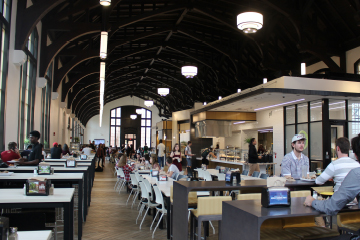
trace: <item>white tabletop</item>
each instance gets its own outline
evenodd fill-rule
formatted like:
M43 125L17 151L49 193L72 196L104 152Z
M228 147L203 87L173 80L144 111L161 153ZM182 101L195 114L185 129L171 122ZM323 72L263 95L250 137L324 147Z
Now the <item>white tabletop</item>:
M18 239L21 240L50 240L52 237L52 231L50 230L43 230L39 231L18 231Z
M29 166L25 167L25 166L23 167L18 167L0 168L0 171L12 171L25 170L29 170L34 171L32 170L37 169L37 166ZM82 170L86 171L88 168L87 166L81 167L77 167L73 168L73 167L68 168L60 166L55 166L53 167L55 171L58 170L67 170L71 171L78 170Z
M52 166L65 166L65 161L64 163L62 162L46 162L45 160L45 163L49 163ZM91 166L91 163L87 162L82 162L76 161L77 166ZM17 166L20 167L24 167L22 166Z
M70 158L55 159L49 159L45 158L44 161L47 162L65 162ZM81 160L78 158L73 159L78 162L88 162L93 160L91 159Z
M173 184L174 180L172 178L168 178L168 180L166 181L158 181L156 177L151 177L148 175L144 175L143 178L148 180L152 185L156 184L160 190L165 196L170 197L170 189Z
M15 173L9 176L0 176L1 181L2 180L18 179L28 179L39 176L39 177L43 177L51 180L62 179L83 179L83 173L55 173L51 175L38 175L36 176L32 173Z
M75 189L73 188L55 188L54 191L54 195L44 196L28 196L24 195L24 190L22 189L0 189L0 203L45 203L66 202L70 202L74 193Z
M258 177L254 177L250 176L240 175L242 180L256 180L260 179ZM219 170L215 169L207 169L206 171L210 172L210 174L214 176L218 176L219 172ZM196 168L195 171L198 171Z

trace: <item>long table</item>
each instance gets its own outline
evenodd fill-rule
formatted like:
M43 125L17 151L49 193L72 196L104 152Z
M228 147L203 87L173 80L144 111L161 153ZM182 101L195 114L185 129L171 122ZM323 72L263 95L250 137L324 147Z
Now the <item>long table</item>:
M56 187L57 182L58 184L63 183L78 184L78 231L79 239L81 239L82 235L82 225L84 217L83 204L84 200L83 193L83 186L84 186L83 182L84 174L82 173L55 173L52 175L41 175L51 180L55 187ZM14 182L26 183L26 180L34 177L34 174L30 173L15 173L9 176L0 176L0 182L5 184L9 183Z
M188 206L188 195L190 191L226 191L246 189L255 188L261 188L266 186L266 180L260 179L256 179L258 180L243 181L239 184L234 185L223 181L180 181L174 182L173 187L173 218L172 231L174 240L180 240L187 239L188 235L188 218L187 214ZM310 182L297 180L293 182L287 181L285 186L291 188L298 189L303 189L304 187L309 188L316 185L314 182Z
M74 194L75 188L55 188L54 191L54 195L44 196L28 196L24 195L23 189L0 189L0 208L6 209L7 208L31 208L35 209L50 208L64 208L64 239L73 240L74 235L73 222L74 224L73 215ZM24 219L24 221L29 221L29 219ZM78 238L81 239L81 237Z
M306 198L302 197L295 198L291 198L291 207L269 208L265 208L261 206L261 200L252 200L230 201L223 202L223 209L221 229L222 239L237 239L240 235L242 240L253 240L260 239L260 228L262 223L267 219L292 217L309 216L318 216L323 214L311 207L307 207L303 205ZM347 211L360 211L358 205L342 210L342 212Z
M93 179L92 180L91 167L89 166L71 168L73 167L65 168L67 167L61 167L53 166L55 173L84 173L84 221L86 221L87 211L87 207L85 206L90 206L91 198L92 185ZM0 171L7 171L17 173L33 173L34 169L38 168L36 167L38 166L17 166L19 167L0 168Z
M52 231L50 230L42 230L38 231L18 231L18 239L23 240L51 240L52 238Z

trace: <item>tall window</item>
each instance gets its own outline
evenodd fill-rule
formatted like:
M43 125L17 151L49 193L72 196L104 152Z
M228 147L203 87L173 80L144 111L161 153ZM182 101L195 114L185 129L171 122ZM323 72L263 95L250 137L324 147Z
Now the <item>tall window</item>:
M113 146L120 146L121 138L120 139L121 121L121 107L119 107L111 110L110 123L110 145Z
M146 143L148 147L151 147L151 124L152 112L143 108L141 114L141 147L144 147Z
M42 98L41 103L42 105L41 110L42 108L41 123L41 131L43 138L42 136L41 141L44 145L44 148L49 148L49 133L50 123L49 125L50 119L50 113L51 93L52 73L52 64L51 64L46 75L47 82L46 86L42 90Z
M20 106L19 108L20 112L19 125L19 129L20 129L18 138L19 140L19 144L21 148L24 146L24 140L27 139L29 132L33 129L34 123L34 108L35 102L36 80L37 61L38 43L38 35L36 27L28 39L27 45L27 49L24 50L27 55L27 61L23 64L21 68L20 83ZM43 139L44 133L41 133Z
M0 44L1 42L0 49L0 117L0 149L5 149L4 138L4 132L5 100L6 82L8 66L8 58L9 42L10 20L11 4L12 0L0 0L0 11L2 14L3 18L0 18L0 25L1 29L0 34Z

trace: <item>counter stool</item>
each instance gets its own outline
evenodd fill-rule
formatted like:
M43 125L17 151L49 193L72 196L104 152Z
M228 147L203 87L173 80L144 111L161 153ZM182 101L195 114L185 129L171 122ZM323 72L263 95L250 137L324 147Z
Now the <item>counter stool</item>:
M203 221L218 220L219 222L219 236L221 236L221 226L220 222L222 219L222 202L225 201L232 201L231 196L223 196L219 197L204 197L198 198L198 205L197 209L195 209L191 210L190 236L190 239L193 240L195 235L196 226L195 223L197 219L197 240L201 240L201 225ZM206 234L204 234L204 239L206 240Z
M343 232L343 233L360 234L360 216L358 212L351 212L349 213L338 213L337 218L337 224L339 228L339 230Z

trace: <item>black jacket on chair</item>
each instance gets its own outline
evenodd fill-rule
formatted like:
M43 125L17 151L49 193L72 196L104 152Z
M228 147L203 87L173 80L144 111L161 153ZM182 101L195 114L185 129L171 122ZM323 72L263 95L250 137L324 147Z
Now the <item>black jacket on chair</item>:
M258 163L258 156L257 151L255 147L255 145L251 144L249 144L248 160L250 160L247 162L252 163Z

